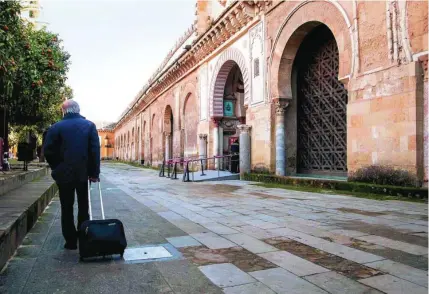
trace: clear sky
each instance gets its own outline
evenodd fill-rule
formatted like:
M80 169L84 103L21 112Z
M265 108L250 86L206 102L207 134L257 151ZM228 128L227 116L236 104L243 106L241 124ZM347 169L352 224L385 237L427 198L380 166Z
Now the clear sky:
M41 0L42 9L39 20L49 23L46 29L59 34L64 43L64 47L71 55L71 62L68 83L74 90L74 97L81 107L81 114L94 121L116 121L121 113L133 99L165 57L176 41L191 25L195 18L195 0Z

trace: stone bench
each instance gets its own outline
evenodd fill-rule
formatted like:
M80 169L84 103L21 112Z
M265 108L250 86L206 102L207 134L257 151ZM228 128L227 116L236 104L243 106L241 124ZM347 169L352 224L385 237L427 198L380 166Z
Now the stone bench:
M37 179L27 183L18 188L14 189L5 194L0 196L0 271L22 242L27 233L33 226L46 207L57 192L57 187L49 174Z

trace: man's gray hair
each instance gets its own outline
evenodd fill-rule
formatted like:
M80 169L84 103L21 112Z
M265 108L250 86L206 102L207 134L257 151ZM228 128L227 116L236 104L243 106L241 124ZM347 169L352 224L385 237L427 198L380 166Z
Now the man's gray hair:
M80 109L79 104L75 101L71 99L64 101L62 105L62 110L64 114L78 114L80 113Z

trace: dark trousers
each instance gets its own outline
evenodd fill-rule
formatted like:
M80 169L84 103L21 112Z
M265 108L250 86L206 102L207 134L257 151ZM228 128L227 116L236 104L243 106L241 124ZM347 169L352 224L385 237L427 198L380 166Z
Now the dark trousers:
M80 228L81 224L85 221L89 219L89 215L88 194L88 182L76 182L74 183L57 183L59 189L59 193L61 206L61 218L62 232L66 242L75 243L77 242L77 231L74 222L74 211L75 191L77 195L78 207L78 229Z

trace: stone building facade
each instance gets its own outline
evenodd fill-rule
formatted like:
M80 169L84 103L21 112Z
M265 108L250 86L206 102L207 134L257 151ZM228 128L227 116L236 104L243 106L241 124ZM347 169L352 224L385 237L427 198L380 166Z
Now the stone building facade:
M114 128L115 156L124 160L137 161L144 160L145 164L158 165L164 158L227 155L231 141L243 135L239 145L248 144L251 171L265 171L280 175L317 174L332 176L345 176L360 167L373 164L383 164L409 170L427 182L428 158L428 93L427 89L428 31L428 1L330 1L321 1L196 1L196 22L178 41L163 63L124 112Z
M102 125L97 127L98 134L100 142L100 155L102 160L109 160L114 159L115 153L114 155L115 141L114 131L115 123L104 125L103 123Z

